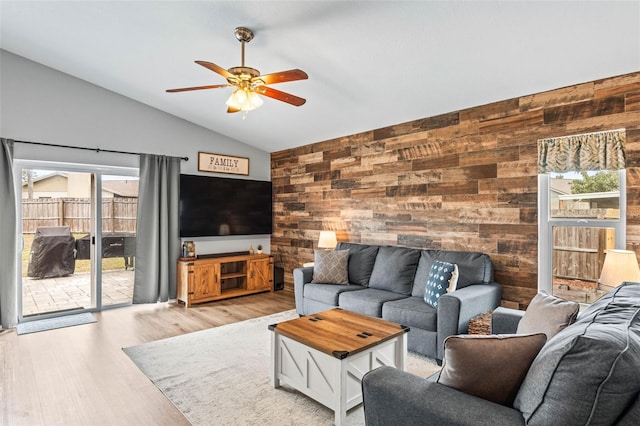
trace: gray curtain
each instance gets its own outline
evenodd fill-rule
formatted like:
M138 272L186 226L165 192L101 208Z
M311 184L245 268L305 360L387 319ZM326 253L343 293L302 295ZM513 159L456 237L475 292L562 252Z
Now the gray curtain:
M180 253L179 222L179 190L180 158L145 154L140 154L140 175L137 220L136 255L133 303L153 303L176 298L176 263Z
M0 325L4 328L13 328L17 322L17 258L18 254L17 245L17 226L16 203L13 175L13 140L1 139L0 160L0 288Z

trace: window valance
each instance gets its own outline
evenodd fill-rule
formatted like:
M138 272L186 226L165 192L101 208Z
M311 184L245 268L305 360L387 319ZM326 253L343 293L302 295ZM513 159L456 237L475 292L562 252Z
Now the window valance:
M538 140L538 174L553 172L562 173L571 171L610 170L624 169L626 160L624 149L626 137L625 129L543 139Z

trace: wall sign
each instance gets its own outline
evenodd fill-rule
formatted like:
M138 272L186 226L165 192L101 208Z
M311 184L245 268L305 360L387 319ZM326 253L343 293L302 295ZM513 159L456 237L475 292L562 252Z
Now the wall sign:
M241 157L237 157L217 154L202 152L198 152L198 171L202 171L218 173L249 175L249 158Z

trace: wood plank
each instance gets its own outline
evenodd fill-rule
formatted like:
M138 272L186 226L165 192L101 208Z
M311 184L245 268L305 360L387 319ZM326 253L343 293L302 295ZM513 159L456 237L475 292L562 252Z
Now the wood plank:
M640 111L640 91L636 91L636 92L627 93L625 96L625 111L629 112L634 111Z
M460 157L457 153L452 155L436 156L413 160L412 163L412 171L418 171L425 170L446 168L459 166L460 161Z
M467 180L471 180L493 178L497 178L497 164L493 163L494 164L487 164L462 167L447 169L443 170L442 176L443 181L456 180L454 181Z
M511 131L518 129L525 129L531 127L536 127L543 124L543 111L532 111L520 114L503 118L499 118L485 121L479 124L479 134L487 134Z
M427 184L402 185L388 186L387 185L385 195L387 197L403 197L421 195L427 195Z
M520 99L514 98L477 107L467 109L460 111L460 121L470 120L483 121L514 115L520 112Z
M574 104L580 102L591 100L594 96L594 82L584 83L585 84L574 85L563 88L522 97L520 99L520 108L522 112L564 105Z
M511 224L491 224L483 223L478 225L478 235L487 238L495 238L497 239L512 238L537 239L537 226L531 225Z
M422 119L387 127L374 130L374 140L379 140L407 134L445 127L454 126L458 124L460 120L458 111L448 113Z
M428 194L433 195L467 194L478 194L478 181L448 181L450 182L434 183L429 183L427 189Z
M564 122L600 116L620 113L624 112L625 106L625 100L623 95L613 97L582 102L570 105L548 108L544 108L544 124L552 124L558 122Z

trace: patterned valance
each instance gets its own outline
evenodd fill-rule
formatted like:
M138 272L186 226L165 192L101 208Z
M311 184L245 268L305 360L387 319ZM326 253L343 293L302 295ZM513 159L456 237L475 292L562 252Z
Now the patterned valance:
M544 139L538 140L538 174L553 172L561 173L573 171L610 170L624 169L626 159L624 149L626 134L625 129Z

